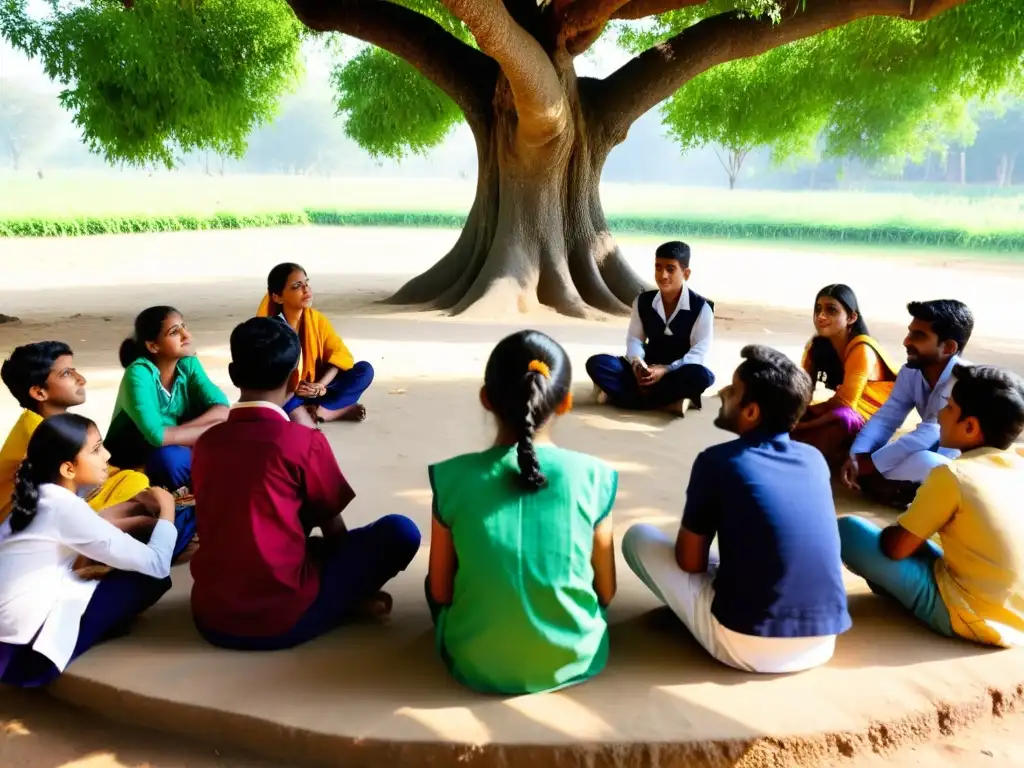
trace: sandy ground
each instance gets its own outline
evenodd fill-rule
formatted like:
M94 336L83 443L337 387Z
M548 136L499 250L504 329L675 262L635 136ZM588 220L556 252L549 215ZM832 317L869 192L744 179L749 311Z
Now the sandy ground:
M357 357L373 362L379 378L365 400L372 416L365 425L332 425L331 441L361 495L355 523L386 511L402 511L424 519L430 507L424 464L485 445L491 429L473 397L489 350L505 333L527 325L551 332L567 347L578 373L590 353L622 349L625 320L585 323L546 313L489 322L442 318L438 313L404 313L375 303L434 260L456 236L446 231L304 229L232 233L198 233L67 240L0 241L0 312L21 317L21 323L0 326L0 352L27 341L56 337L73 344L78 365L90 382L84 413L107 425L120 372L115 351L137 311L154 303L171 303L183 310L210 375L233 396L226 374L228 332L255 309L267 270L280 260L303 262L313 278L318 307L329 314ZM1024 267L962 259L954 254L910 254L887 260L860 250L801 248L797 250L717 243L696 243L693 288L717 300L716 344L711 364L721 382L729 377L743 343L768 343L796 356L810 331L809 307L819 287L839 280L853 285L873 330L896 354L906 320L904 306L907 300L956 295L973 305L979 323L968 357L1024 371L1024 354L1014 310L1024 287ZM7 734L0 745L0 766L254 766L260 763L215 754L209 749L186 750L178 740L117 728L39 698L1 692L0 713ZM639 519L668 524L677 522L691 456L665 450L691 421L670 422L658 416L626 417L583 407L565 421L563 444L603 456L622 476L617 528ZM1011 736L1020 719L1009 718L977 728L952 740L890 757L888 765L1022 765L1024 752ZM652 241L626 241L624 251L637 268L648 272ZM0 424L12 423L18 409L5 391L0 396ZM577 396L583 398L590 388L577 374Z

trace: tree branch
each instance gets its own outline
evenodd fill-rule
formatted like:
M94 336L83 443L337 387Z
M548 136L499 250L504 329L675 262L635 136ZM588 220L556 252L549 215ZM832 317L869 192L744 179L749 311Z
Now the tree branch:
M572 35L583 33L602 26L617 13L620 9L629 4L631 0L576 0L567 7L563 17L563 26Z
M287 0L300 21L312 30L340 32L380 47L405 60L444 91L463 111L471 125L488 118L499 68L489 57L453 36L438 23L420 13L386 0Z
M680 9L705 4L708 0L631 0L616 11L612 18L622 20L638 20Z
M500 0L442 0L443 4L469 27L482 51L495 60L509 83L519 120L519 130L521 138L532 145L545 143L564 130L570 117L567 99L551 59L537 40L520 26L510 15Z
M611 131L621 136L635 120L672 94L690 80L713 67L730 61L757 56L770 50L867 17L886 16L921 22L929 20L954 7L964 4L966 0L784 0L781 21L775 24L768 18L755 18L735 12L717 15L698 22L667 41L654 46L633 59L603 81L603 96ZM647 0L633 0L641 4Z

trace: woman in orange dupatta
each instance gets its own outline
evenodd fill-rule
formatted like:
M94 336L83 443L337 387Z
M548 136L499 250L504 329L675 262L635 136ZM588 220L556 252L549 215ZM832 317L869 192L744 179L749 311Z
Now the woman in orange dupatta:
M793 439L813 445L819 449L834 470L844 462L854 438L866 422L882 405L891 393L898 369L888 357L877 341L870 336L867 325L860 313L857 299L851 288L842 284L833 284L820 290L815 300L814 322L817 333L806 346L801 365L815 383L819 381L836 394L829 400L811 405L792 435Z
M308 275L301 266L293 263L284 263L274 267L268 275L268 291L256 313L262 317L277 317L288 324L300 336L300 356L298 365L289 382L289 390L293 395L283 407L293 421L312 427L317 423L338 420L363 421L366 416L366 408L358 401L373 380L374 372L369 362L356 362L351 353L323 314L312 308L313 296Z

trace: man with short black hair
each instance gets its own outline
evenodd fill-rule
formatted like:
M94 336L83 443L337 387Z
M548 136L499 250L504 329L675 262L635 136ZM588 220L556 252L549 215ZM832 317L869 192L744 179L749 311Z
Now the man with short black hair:
M242 393L226 421L207 430L196 442L192 470L199 533L202 544L192 561L192 612L199 633L215 645L242 650L274 650L296 646L332 629L360 609L379 614L390 612L392 599L379 589L408 565L419 549L420 533L412 521L400 515L388 515L364 527L348 531L340 515L356 496L340 469L327 440L320 431L291 421L282 407L289 397L288 381L300 358L300 338L287 324L271 318L253 318L235 327L230 339L232 359L228 374ZM314 528L320 528L323 537L309 537Z
M907 511L884 531L863 518L850 516L839 519L843 561L852 572L863 577L875 593L892 597L938 633L1002 647L1024 646L1024 517L1021 513L1021 500L1024 496L1024 459L1013 448L1024 428L1024 381L1014 373L989 366L956 366L952 374L955 382L947 403L938 416L941 446L957 451L960 457L931 471ZM941 548L928 540L938 533Z
M843 468L841 476L846 487L860 489L869 499L905 510L919 486L934 468L948 463L958 453L939 446L938 412L944 407L953 383L952 373L969 341L974 328L974 319L969 308L957 300L934 300L923 302L912 302L907 307L912 319L904 343L908 361L898 374L889 398L863 428L854 441L849 458ZM895 440L891 439L914 409L922 420L914 430Z
M691 290L687 285L690 275L690 247L682 242L668 242L658 248L655 255L655 278L659 289L641 293L633 304L625 358L601 353L587 360L586 369L598 393L598 401L633 410L664 409L676 415L684 415L690 407L700 409L702 393L714 383L714 376L707 365L713 334L714 303Z
M647 523L632 526L625 534L621 548L627 563L642 581L675 612L698 641L716 660L741 670L766 673L795 672L824 664L833 656L836 636L850 629L829 469L821 453L811 446L791 440L789 435L810 402L813 386L809 376L785 355L764 346L747 346L730 385L719 391L722 404L715 426L739 435L739 439L705 449L693 464L681 526L675 540ZM717 534L722 563L710 550Z

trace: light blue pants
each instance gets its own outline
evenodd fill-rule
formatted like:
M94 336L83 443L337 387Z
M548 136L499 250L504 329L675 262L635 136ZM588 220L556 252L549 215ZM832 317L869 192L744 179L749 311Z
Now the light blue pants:
M950 637L954 636L948 611L940 595L934 575L934 561L943 555L941 548L929 541L926 546L910 557L902 560L893 560L886 556L881 549L881 528L858 516L845 516L838 520L842 560L849 570L865 579L874 592L893 598L938 633Z

